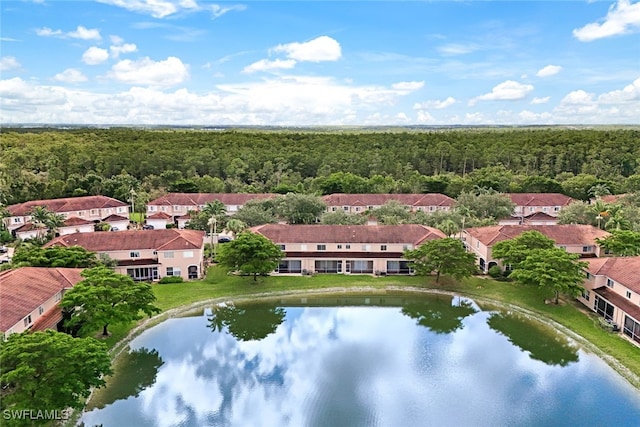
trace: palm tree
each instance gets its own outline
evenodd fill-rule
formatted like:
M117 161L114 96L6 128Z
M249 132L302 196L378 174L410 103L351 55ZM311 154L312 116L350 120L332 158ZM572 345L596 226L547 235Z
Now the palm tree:
M603 227L607 230L620 230L629 229L631 225L629 221L625 218L624 213L622 206L615 204L611 204L613 205L608 205L607 210L608 218Z
M449 237L460 231L460 228L456 222L451 219L446 219L441 222L441 223L437 225L437 228L447 235L447 237Z
M38 237L43 237L45 230L47 230L47 225L51 215L53 213L43 206L35 206L30 212L31 221L35 228L39 229L38 233Z
M611 193L609 187L605 184L600 183L602 184L597 184L589 188L588 193L597 199L601 198L603 196L610 195Z
M243 231L247 228L247 225L242 221L238 219L231 219L227 222L226 227L226 228L235 238L235 235Z

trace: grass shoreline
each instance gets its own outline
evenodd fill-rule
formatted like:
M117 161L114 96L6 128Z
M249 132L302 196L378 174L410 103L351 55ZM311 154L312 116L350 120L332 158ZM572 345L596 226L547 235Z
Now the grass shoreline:
M283 296L319 294L323 295L364 292L415 293L444 293L465 296L475 300L503 306L534 318L555 328L576 342L583 348L599 356L631 384L640 390L640 349L620 335L607 332L600 326L597 316L575 300L563 299L559 305L548 304L544 301L551 296L536 288L525 287L509 282L500 282L484 277L474 277L458 282L445 277L436 284L433 277L404 276L389 276L383 277L336 275L298 276L273 276L261 277L257 283L250 277L231 276L216 267L212 267L204 280L173 284L154 284L153 288L157 298L156 305L163 311L152 318L113 327L111 336L105 339L114 360L127 347L129 342L145 330L167 319L188 311L225 301L233 300L237 302Z

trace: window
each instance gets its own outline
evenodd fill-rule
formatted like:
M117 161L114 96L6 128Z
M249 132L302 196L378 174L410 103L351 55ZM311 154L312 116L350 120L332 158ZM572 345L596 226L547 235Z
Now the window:
M591 252L593 248L592 246L584 246L582 250L584 252Z
M181 274L181 269L178 267L167 267L166 270L166 276L180 276Z
M590 279L591 278L591 274L588 272L586 272L586 279Z
M543 207L543 212L547 212L549 208L547 207Z
M529 207L529 212L534 212L535 208L536 207Z
M429 209L432 213L435 209L435 207L434 206L430 206Z
M360 207L356 207L355 210L356 212L360 212L361 208Z
M351 247L351 245L350 244L346 244L345 247L345 249L350 249Z
M349 210L349 207L347 206L343 206L343 210L346 212L350 211Z
M156 206L148 206L148 211L153 212L155 212L157 208Z
M77 215L80 217L84 216L85 211L84 213L84 211L79 211L78 210Z
M476 244L476 248L479 248L479 241L477 241Z
M284 251L286 249L286 245L282 244L280 245L279 246L280 250Z
M184 251L183 254L183 258L193 258L194 256L194 252L192 251Z
M161 208L160 208L162 212L166 212L167 208L166 206L161 206Z
M583 290L583 291L582 295L585 300L588 301L590 300L590 291L586 290Z
M98 214L98 210L96 209L91 209L90 211L90 215L93 216L99 215Z
M338 244L337 247L337 249L342 249L342 244Z
M626 291L626 297L629 299L631 299L631 293L630 291Z
M369 251L370 249L370 245L362 245L362 250L365 251Z
M380 248L381 251L387 251L387 245L381 245Z
M405 244L403 246L403 251L409 250L411 249L411 245Z
M560 207L556 206L554 208L554 212L558 212L560 209Z
M44 312L44 308L43 306L39 306L39 315L42 315Z
M139 258L140 256L140 252L138 251L130 251L130 258Z
M31 325L32 324L31 315L29 315L24 318L24 326L27 327Z
M317 250L322 251L326 250L326 245L324 244L318 244L317 246Z
M611 279L607 279L606 286L610 288L613 288L614 287L614 283Z
M14 223L21 223L22 221L22 219L18 217L15 217L14 219Z
M62 296L62 292L61 291L59 292L55 295L55 300L56 302L60 301Z
M179 211L181 210L181 206L177 205L174 205L173 207L173 211Z
M164 258L174 258L174 252L172 251L165 251L163 254Z
M122 207L118 207L117 209L117 213L123 213L129 208L127 207L128 208Z
M334 213L337 209L336 207L332 207L331 209Z

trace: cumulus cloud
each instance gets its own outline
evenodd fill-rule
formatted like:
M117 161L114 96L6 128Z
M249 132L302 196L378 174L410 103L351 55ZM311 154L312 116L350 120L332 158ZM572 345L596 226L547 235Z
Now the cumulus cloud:
M122 54L130 53L135 52L137 51L137 47L135 44L129 43L124 43L126 44L116 45L111 45L109 49L111 54L111 57L116 58L117 58Z
M602 94L599 96L598 100L603 103L609 104L626 103L633 102L640 105L640 77L633 82L625 87L621 90L617 90Z
M541 77L547 77L552 76L559 73L562 69L562 67L561 66L553 65L548 65L537 71L536 76Z
M16 58L12 56L5 56L0 59L0 71L7 71L21 67L20 66L20 64Z
M105 49L100 48L93 46L88 49L83 53L82 60L85 63L89 65L96 65L101 63L105 61L109 58L109 52Z
M75 83L87 81L87 77L80 71L76 69L70 68L62 72L55 75L54 80L67 83Z
M215 19L230 11L240 11L246 8L242 5L227 5L223 6L216 4L208 4L200 5L194 0L98 0L99 2L123 8L135 12L149 15L155 18L164 18L182 12L187 12L209 11Z
M411 81L407 82L400 82L392 84L392 88L399 91L408 93L419 89L423 87L424 87L424 81Z
M172 86L181 83L187 79L189 75L187 66L177 57L169 57L165 60L161 61L154 61L147 57L136 61L128 60L121 60L113 66L108 76L123 83L138 85L165 86Z
M632 3L628 0L618 0L618 2L611 5L606 16L598 22L590 23L580 28L573 30L573 36L582 42L587 42L603 38L632 33L640 30L640 2Z
M429 113L425 111L421 110L420 110L418 111L417 112L416 119L417 123L424 124L432 124L436 123L436 119Z
M520 83L512 80L508 80L495 86L489 93L476 97L469 101L469 105L471 106L475 105L478 100L507 100L511 101L516 100L520 100L526 97L534 89L533 85Z
M284 60L278 59L274 60L262 59L251 64L245 67L242 71L244 73L253 73L259 71L267 71L281 69L291 69L295 67L296 61L292 59L288 59Z
M79 25L74 31L64 32L60 29L56 30L46 27L41 28L36 30L36 34L40 36L47 37L70 38L85 40L101 40L101 36L98 29L89 29L81 25Z
M297 42L279 45L272 49L275 52L281 52L286 54L289 59L300 61L318 62L325 61L336 61L342 57L340 44L334 39L327 36L321 36L310 41L301 43Z
M550 96L546 96L548 97L534 97L530 103L530 104L537 105L546 103L550 100Z
M444 100L431 100L425 101L421 103L416 103L413 108L417 110L422 109L443 109L455 104L457 101L452 97L448 97Z

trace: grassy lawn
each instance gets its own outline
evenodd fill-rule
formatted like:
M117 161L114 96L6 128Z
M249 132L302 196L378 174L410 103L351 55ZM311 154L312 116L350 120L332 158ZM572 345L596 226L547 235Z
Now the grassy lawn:
M541 318L553 320L587 340L604 353L614 358L634 374L640 378L640 349L619 336L608 332L601 328L596 316L576 301L564 300L558 305L545 303L545 299L552 296L542 292L537 288L525 287L508 282L499 282L486 278L475 277L458 282L446 278L441 278L441 283L436 284L433 277L398 276L378 277L351 275L281 276L259 277L257 282L251 277L230 276L213 266L204 280L174 284L153 284L157 299L156 305L164 311L202 301L220 298L240 298L275 292L292 291L311 292L315 290L338 288L357 290L364 288L384 290L391 293L399 290L394 287L408 287L424 289L435 289L457 293L475 298L481 306L483 299L514 305L534 313ZM126 336L134 324L113 326L109 329L112 334L106 341L110 347Z

